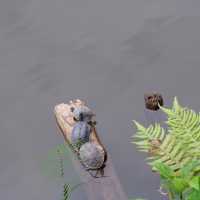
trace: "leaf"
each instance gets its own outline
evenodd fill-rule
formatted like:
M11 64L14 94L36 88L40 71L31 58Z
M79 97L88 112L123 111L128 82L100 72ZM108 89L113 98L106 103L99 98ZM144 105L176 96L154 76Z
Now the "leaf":
M200 188L200 177L198 176L196 176L192 178L189 182L190 187L195 188L193 189L199 190Z
M133 121L135 124L138 130L143 132L144 131L147 129L138 122L134 120Z
M186 189L188 185L185 179L181 178L174 178L172 181L172 186L175 192L177 193L181 193Z
M142 125L135 121L134 121L136 125L137 129L137 133L132 137L133 139L134 140L130 143L136 144L140 151L141 150L147 152L152 151L150 150L155 149L155 142L152 143L152 141L157 141L157 143L161 144L161 142L165 137L165 132L163 128L158 124L157 123L153 126L154 125L150 125L150 126L146 128L142 126ZM159 146L156 146L156 150L158 147Z
M162 106L160 106L160 109L169 116L173 116L174 114L174 112L170 109L166 108Z
M200 193L199 189L198 191L194 189L189 193L189 194L187 198L185 199L188 200L199 200L200 198Z
M172 169L168 166L162 163L155 163L154 168L159 172L161 176L167 179L169 179L173 177L174 177L175 174L174 173Z
M71 195L71 191L72 193L71 188L70 184L65 183L63 187L63 200L69 200Z
M138 122L134 121L137 128L137 133L133 136L133 141L137 146L139 150L143 151L148 152L150 157L147 162L153 169L160 173L160 175L166 179L173 180L173 183L171 183L176 190L180 191L187 186L189 188L189 180L191 180L191 186L197 189L197 180L195 179L193 180L194 175L197 175L200 170L200 162L198 162L200 159L200 113L197 113L190 109L186 107L181 106L178 101L176 96L173 102L172 108L167 108L160 106L161 110L167 115L167 126L168 124L167 132L157 123L151 125L146 128ZM164 163L164 166L160 164L155 165L155 163ZM154 141L160 141L156 143Z
M180 110L181 106L179 104L177 97L174 97L173 105L173 109L177 112Z
M192 172L195 167L199 165L199 161L195 160L193 160L193 161L186 164L180 171L180 175L183 177L188 177Z

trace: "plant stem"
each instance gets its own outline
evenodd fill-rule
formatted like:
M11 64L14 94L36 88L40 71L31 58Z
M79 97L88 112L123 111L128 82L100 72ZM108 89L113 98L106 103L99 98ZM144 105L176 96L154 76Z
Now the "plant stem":
M173 196L171 192L169 190L168 194L169 200L173 200Z
M183 200L183 194L181 192L180 196L180 200Z

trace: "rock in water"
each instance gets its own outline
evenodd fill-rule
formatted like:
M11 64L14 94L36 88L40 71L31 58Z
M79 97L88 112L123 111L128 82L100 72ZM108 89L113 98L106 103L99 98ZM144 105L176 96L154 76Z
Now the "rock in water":
M72 143L75 144L80 142L83 143L89 142L90 132L91 134L91 127L86 123L88 122L83 122L79 121L81 122L77 122L73 128L71 138Z
M105 154L103 148L101 146L94 143L91 143L89 142L82 145L79 151L80 158L87 168L92 169L98 169L104 164Z

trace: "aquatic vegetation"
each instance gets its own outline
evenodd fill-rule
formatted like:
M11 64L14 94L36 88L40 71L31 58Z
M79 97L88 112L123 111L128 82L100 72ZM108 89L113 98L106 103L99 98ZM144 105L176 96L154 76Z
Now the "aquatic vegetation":
M72 193L75 189L81 185L82 184L78 184L72 187L69 183L65 183L63 187L63 196L62 200L70 200L70 198L72 194Z
M168 126L167 130L161 127L161 125L157 123L146 128L146 127L135 121L134 122L137 128L137 133L133 137L133 141L132 143L136 144L139 151L147 152L149 156L147 159L148 164L152 167L152 170L160 174L161 182L161 187L168 192L169 199L174 200L196 200L200 199L200 177L199 173L200 169L200 114L196 113L192 110L186 107L182 107L175 96L172 108L165 108L159 105L160 109L166 114L168 118L166 122Z
M80 183L80 181L76 180L78 178L73 176L72 180L71 177L66 177L65 173L65 168L71 168L72 170L71 156L73 156L73 155L69 147L65 144L62 144L57 146L49 152L49 154L42 159L41 164L41 169L44 175L52 179L62 185L63 189L62 196L62 200L70 200L72 194L76 188L83 184L84 183ZM68 180L66 183L66 179ZM76 183L79 182L78 184Z
M70 198L71 193L71 189L70 185L65 183L63 187L64 188L63 193L63 200L69 200Z

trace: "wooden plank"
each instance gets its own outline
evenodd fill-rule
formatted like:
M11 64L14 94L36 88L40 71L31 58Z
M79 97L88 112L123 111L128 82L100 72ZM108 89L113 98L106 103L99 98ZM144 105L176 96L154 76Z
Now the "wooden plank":
M73 164L75 169L80 176L82 180L82 182L87 183L85 186L86 192L87 192L88 200L126 200L128 199L125 194L123 190L121 185L114 168L112 162L110 155L106 152L107 157L106 163L106 167L104 169L104 177L99 178L95 178L90 175L84 168L77 159L73 159ZM70 141L72 128L74 124L73 118L71 114L70 107L71 105L76 106L83 104L83 102L79 100L79 101L75 102L73 101L68 104L63 104L65 103L60 104L55 107L55 112L56 120L60 130L60 132L64 138L67 143ZM95 128L94 129L92 133L92 141L102 145L105 151L106 151L105 148L101 142L99 138Z

